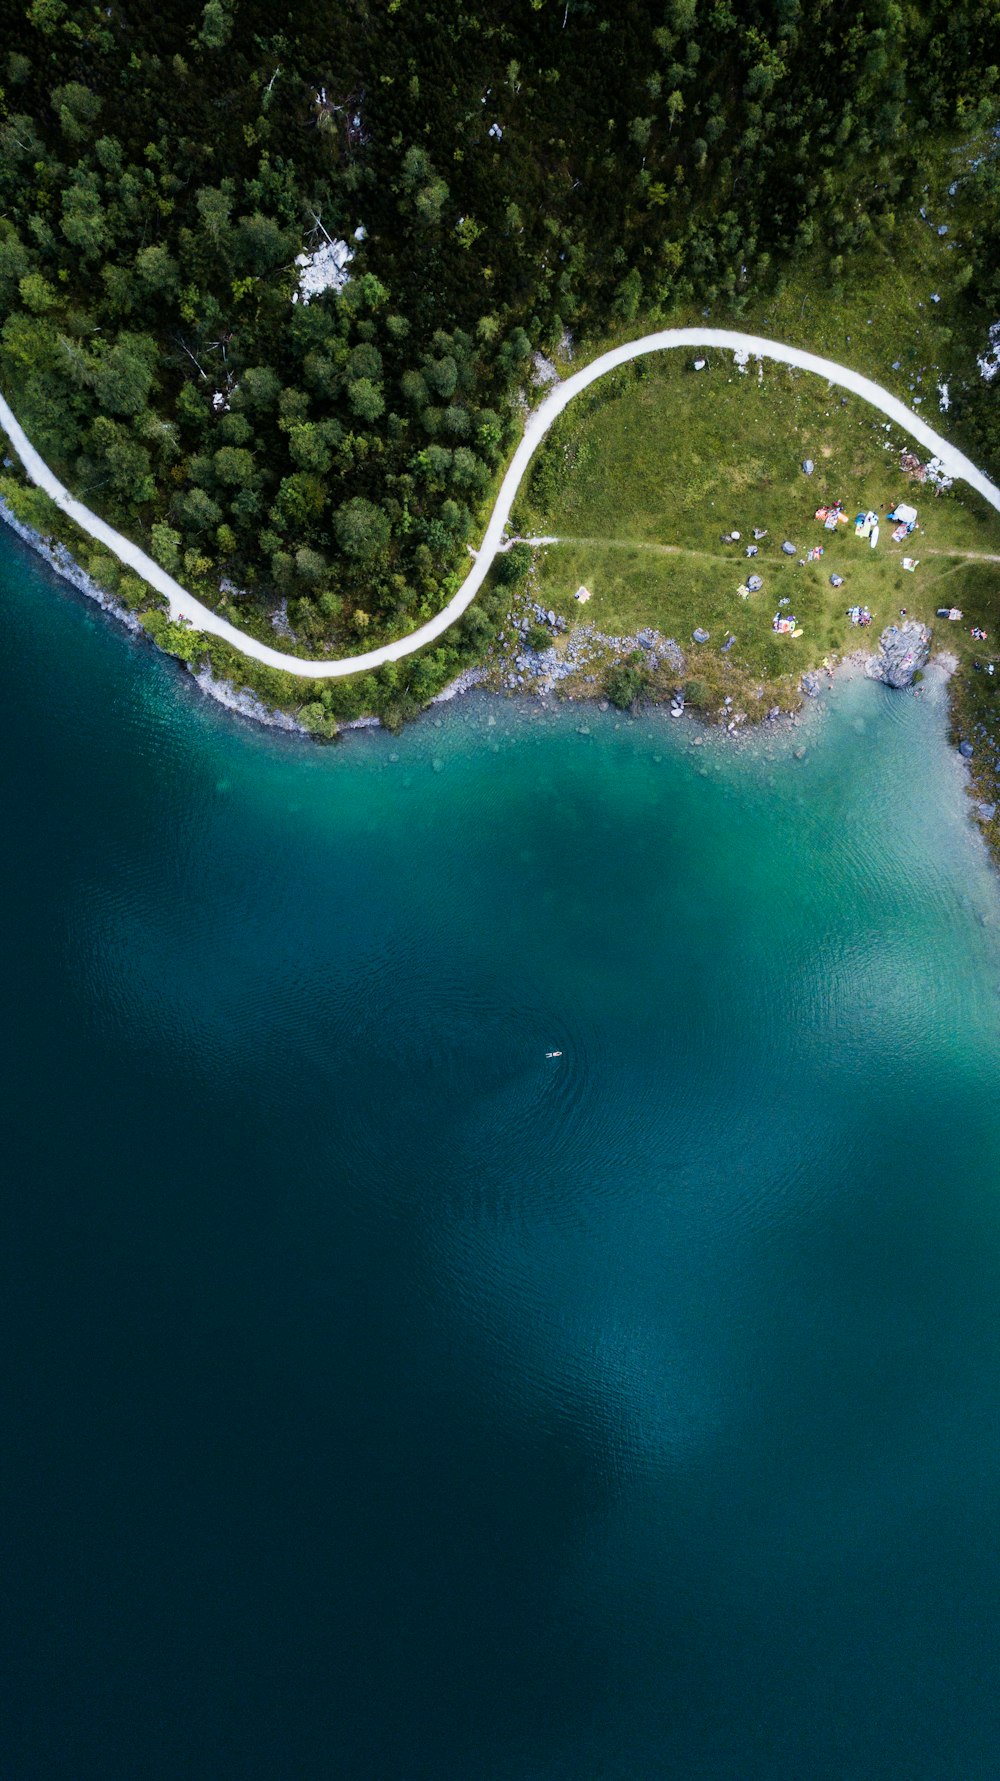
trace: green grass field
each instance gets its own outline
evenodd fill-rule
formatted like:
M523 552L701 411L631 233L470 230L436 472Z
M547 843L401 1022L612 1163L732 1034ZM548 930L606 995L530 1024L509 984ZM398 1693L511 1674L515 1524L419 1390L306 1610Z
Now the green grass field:
M973 621L989 629L1000 604L1000 517L961 484L943 496L901 473L898 453L909 441L855 397L842 406L840 394L808 374L768 364L737 371L730 354L711 354L706 371L693 373L687 355L668 354L616 375L578 400L546 447L515 517L521 530L558 536L561 543L546 547L540 566L540 598L568 618L584 618L610 634L627 634L647 624L674 636L698 658L713 685L742 672L775 682L865 640L846 618L848 605L866 605L873 613L872 637L902 609L930 623L939 605L962 607L967 623L938 625L936 632L961 654L983 653L968 636ZM854 512L870 507L885 511L900 499L918 508L919 528L904 544L894 544L885 522L876 551L854 536ZM847 504L852 523L831 535L815 517L816 507L838 499ZM804 631L800 639L775 635L770 621L785 598ZM736 592L751 571L763 576L763 589L744 599ZM744 555L754 527L768 531L753 563ZM709 645L690 644L695 625L711 632ZM819 544L825 555L803 566L800 559ZM573 596L582 583L592 594L584 607ZM731 633L738 640L725 658L718 651ZM914 574L903 570L904 555L920 559ZM742 534L738 545L720 542L734 528ZM797 545L794 559L781 554L785 539ZM816 465L808 478L800 467L807 457ZM834 571L845 579L840 589L829 584Z

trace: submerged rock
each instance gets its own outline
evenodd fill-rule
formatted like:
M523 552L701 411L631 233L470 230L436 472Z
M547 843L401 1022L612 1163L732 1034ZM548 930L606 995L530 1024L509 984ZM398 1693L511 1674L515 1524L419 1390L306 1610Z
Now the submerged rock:
M923 669L929 657L931 633L926 626L914 619L900 625L890 625L882 634L879 644L879 653L865 665L866 676L896 688L909 687L916 672Z

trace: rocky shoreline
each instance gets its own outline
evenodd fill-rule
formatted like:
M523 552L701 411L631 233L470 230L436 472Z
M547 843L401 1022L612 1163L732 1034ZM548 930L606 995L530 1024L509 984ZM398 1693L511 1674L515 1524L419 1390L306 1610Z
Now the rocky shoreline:
M5 500L0 495L0 519L31 549L42 558L52 571L121 622L133 633L139 633L143 628L136 614L100 585L78 564L65 544L39 533L18 518Z
M668 706L672 719L689 718L717 736L735 741L773 723L792 730L799 723L797 712L774 706L754 715L734 707L733 697L727 695L716 713L688 708L683 690L689 660L677 641L647 627L630 636L611 636L586 623L570 628L566 620L541 606L529 593L508 615L484 662L462 672L428 703L436 707L477 689L494 694L599 702L601 711L609 710L609 699L600 696L603 679L611 669L633 662L657 683L650 700ZM927 627L913 621L883 630L877 652L856 651L834 664L804 672L798 685L803 702L816 697L840 670L860 668L867 676L896 688L908 688L929 661L931 636ZM0 496L0 517L54 572L137 635L148 636L137 614L96 582L75 560L67 545L42 534L20 520ZM291 712L270 706L253 691L214 674L208 662L186 667L199 690L224 708L245 719L285 733L307 736L312 734ZM381 719L371 714L340 724L340 733L381 727ZM981 802L975 807L981 822L991 820L997 806ZM963 741L959 747L967 766L974 747ZM545 647L538 648L538 631L549 633ZM692 744L699 747L706 738L698 735Z
M152 649L160 646L150 637L137 614L91 577L73 557L67 545L42 534L19 519L0 496L0 519L56 574L122 624L135 636L144 636ZM202 693L233 713L270 728L306 736L309 731L288 712L269 706L250 689L237 687L232 681L216 677L206 661L198 668L183 663Z

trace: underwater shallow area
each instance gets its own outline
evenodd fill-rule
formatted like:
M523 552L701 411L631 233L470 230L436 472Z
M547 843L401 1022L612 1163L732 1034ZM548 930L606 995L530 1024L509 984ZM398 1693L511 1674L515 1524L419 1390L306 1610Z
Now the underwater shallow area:
M235 720L1 535L7 1060L0 1308L4 1353L2 1768L13 1776L613 1777L985 1777L995 1772L1000 1368L1000 892L966 811L939 688L920 698L843 682L795 734L694 750L688 724L464 699L395 737L368 732L327 751Z

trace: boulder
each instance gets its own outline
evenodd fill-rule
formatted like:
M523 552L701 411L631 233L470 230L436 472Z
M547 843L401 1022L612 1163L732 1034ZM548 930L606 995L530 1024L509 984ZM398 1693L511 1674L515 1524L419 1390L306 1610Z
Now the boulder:
M786 540L782 545L782 551L785 555L792 556L796 556L796 548L794 544Z
M910 685L916 672L923 669L929 657L931 636L929 629L919 621L909 620L904 623L887 627L879 640L879 653L868 661L865 670L867 676L896 688L904 688Z
M763 586L763 580L759 575L753 574L748 579L747 586L751 592L759 591Z
M807 476L811 476L814 471L814 464L812 460L808 458L802 462L802 471Z
M971 759L974 753L973 745L968 740L962 740L959 745L959 751L962 756L967 759Z
M692 633L694 642L701 644L706 643L710 640L710 633L698 626Z
M830 582L833 587L837 588L843 585L844 579L845 578L835 573L830 576Z

